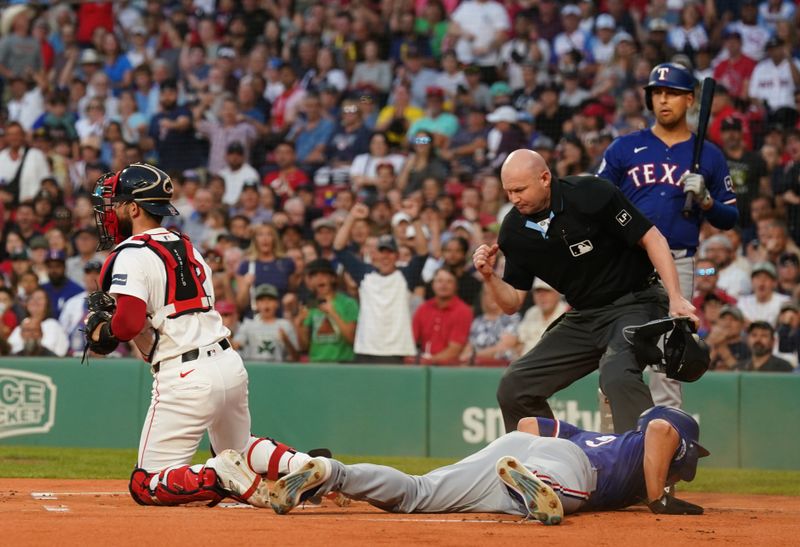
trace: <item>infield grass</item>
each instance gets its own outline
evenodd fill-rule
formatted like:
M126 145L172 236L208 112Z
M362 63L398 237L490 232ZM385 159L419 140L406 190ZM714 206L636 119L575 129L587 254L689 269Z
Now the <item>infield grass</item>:
M14 446L0 446L0 478L57 478L80 479L127 479L136 460L136 449L103 449ZM721 469L700 467L693 483L680 483L680 491L750 494L760 494L800 496L800 471L776 471L741 469ZM367 462L391 466L411 474L423 474L435 468L452 463L454 459L430 458L359 456L338 456L339 460L345 463ZM200 453L195 459L195 463L202 463L206 456Z

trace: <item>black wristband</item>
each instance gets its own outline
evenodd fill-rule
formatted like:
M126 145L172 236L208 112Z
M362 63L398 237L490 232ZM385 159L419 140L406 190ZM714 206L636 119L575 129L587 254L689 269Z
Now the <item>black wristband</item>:
M110 320L103 323L100 329L99 336L99 342L103 343L108 342L114 342L119 343L119 341L113 333L111 329L111 322Z

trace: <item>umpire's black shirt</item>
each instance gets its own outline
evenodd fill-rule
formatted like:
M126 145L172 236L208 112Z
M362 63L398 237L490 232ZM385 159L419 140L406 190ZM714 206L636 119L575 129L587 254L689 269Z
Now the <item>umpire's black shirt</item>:
M552 179L550 210L528 216L521 213L515 208L508 213L501 226L498 243L505 256L506 263L503 279L518 290L530 290L535 277L541 278L563 294L570 305L578 310L607 305L626 293L646 288L654 269L646 252L638 243L645 233L653 226L614 185L603 179L591 176L572 176L562 179ZM551 220L545 234L537 222L547 218Z

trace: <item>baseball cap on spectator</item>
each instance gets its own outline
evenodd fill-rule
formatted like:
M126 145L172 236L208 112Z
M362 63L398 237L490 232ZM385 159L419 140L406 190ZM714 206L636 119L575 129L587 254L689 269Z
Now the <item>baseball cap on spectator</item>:
M742 40L742 36L739 30L735 29L726 29L723 33L722 37L724 38L722 39L727 39L734 38L739 40L740 41Z
M97 260L90 260L86 262L83 268L84 273L93 272L100 272L102 268L103 264Z
M725 315L730 315L739 321L744 321L744 316L740 309L736 305L727 304L720 309L719 316L721 318Z
M29 260L28 254L24 248L18 249L11 252L9 257L11 261Z
M80 148L92 148L99 151L101 148L101 142L98 136L88 136L81 139L80 144Z
M227 154L244 154L244 148L241 142L237 141L233 141L227 146L226 151Z
M278 289L273 285L265 283L257 286L255 290L255 298L258 299L263 297L267 297L275 299L278 299L279 297Z
M615 46L624 41L626 42L635 43L633 36L629 32L621 31L614 36L613 41Z
M414 45L407 45L405 52L405 59L412 58L421 58L422 54L418 47Z
M797 313L800 312L800 307L792 301L788 301L783 303L780 307L780 313L791 310Z
M595 25L597 29L616 29L616 23L614 19L609 13L604 13L597 16L595 21Z
M548 82L543 84L538 87L538 93L541 94L547 92L553 92L557 94L561 92L561 87L557 83L553 82Z
M31 250L40 249L49 249L49 245L44 237L45 236L37 235L30 239L28 246Z
M533 290L541 290L556 291L553 287L539 277L536 277L533 284Z
M444 89L440 87L436 86L430 86L426 88L426 98L435 98L444 99Z
M575 16L580 17L581 13L580 8L576 5L572 4L568 4L563 6L560 12L562 16Z
M217 58L234 59L237 57L236 51L230 47L225 46L218 48L217 53Z
M472 64L471 64L466 67L465 67L463 71L465 75L476 75L480 74L481 71L479 66Z
M168 78L161 82L160 86L159 86L162 91L167 89L176 90L176 92L178 88L178 84L176 79L172 78Z
M651 32L665 32L669 30L670 26L668 21L662 18L654 18L649 21L648 26L648 30Z
M505 95L511 95L512 90L508 83L504 81L497 81L492 84L490 88L490 93L492 97L495 97Z
M46 262L53 261L66 262L66 253L61 250L51 249L48 253L45 260Z
M800 258L797 254L789 252L781 254L778 260L778 266L784 266L788 264L791 264L795 266L800 266Z
M201 181L200 174L196 170L192 169L188 169L183 171L182 176L185 181L194 181L199 182Z
M451 232L458 229L462 229L466 231L471 236L475 236L475 229L473 225L469 221L463 220L457 220L452 222L449 228Z
M751 273L751 278L760 273L766 273L772 277L773 279L777 279L777 272L775 266L771 262L765 261L757 262L753 267Z
M73 238L76 238L82 235L86 234L90 235L95 238L99 237L98 232L96 228L88 227L80 227L75 230L73 234Z
M391 221L391 225L393 228L398 226L402 222L412 223L412 219L409 214L403 211L400 211L395 213L392 217Z
M519 118L517 111L513 107L506 105L499 107L489 114L486 119L491 123L505 122L516 123Z
M780 37L776 36L772 36L765 45L765 49L767 50L778 47L782 47L784 45L784 41Z
M312 275L318 273L326 273L332 275L336 275L335 269L332 264L329 260L323 258L319 258L312 261L307 264L305 270L306 275Z
M551 151L555 149L555 144L553 140L548 136L543 134L539 134L531 143L531 148L535 150L549 150Z
M398 248L395 239L390 235L383 235L379 237L377 244L377 250L388 250L393 252L397 252Z
M215 303L215 308L218 313L223 316L235 314L237 312L236 307L233 303L227 300L220 300Z
M526 111L520 111L522 112L518 112L518 122L521 123L529 123L531 124L535 122L535 118L534 117L530 112Z
M257 193L259 190L261 185L257 180L249 179L251 180L247 180L243 183L242 190L242 191L247 190L255 190Z
M100 56L96 50L92 48L87 48L82 51L80 57L79 62L81 65L96 64L101 64L102 60Z
M316 218L312 223L312 230L316 232L318 230L328 228L326 229L336 230L337 228L335 221L333 219L326 217Z
M740 119L733 116L729 116L722 120L721 127L721 131L742 131L742 123Z
M147 35L148 33L146 27L140 24L136 24L131 30L131 34L134 35Z

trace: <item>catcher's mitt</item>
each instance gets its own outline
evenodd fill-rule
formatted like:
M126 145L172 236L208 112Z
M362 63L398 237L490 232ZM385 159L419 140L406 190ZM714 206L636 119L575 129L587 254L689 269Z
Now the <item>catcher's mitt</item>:
M105 355L112 352L118 346L119 340L112 334L110 324L113 313L106 311L90 311L85 322L84 335L86 343L86 347L96 354ZM102 324L98 341L92 340L92 333Z
M98 311L106 312L113 314L116 308L116 303L113 297L105 291L94 291L89 294L87 298L87 307L90 312L100 312Z

